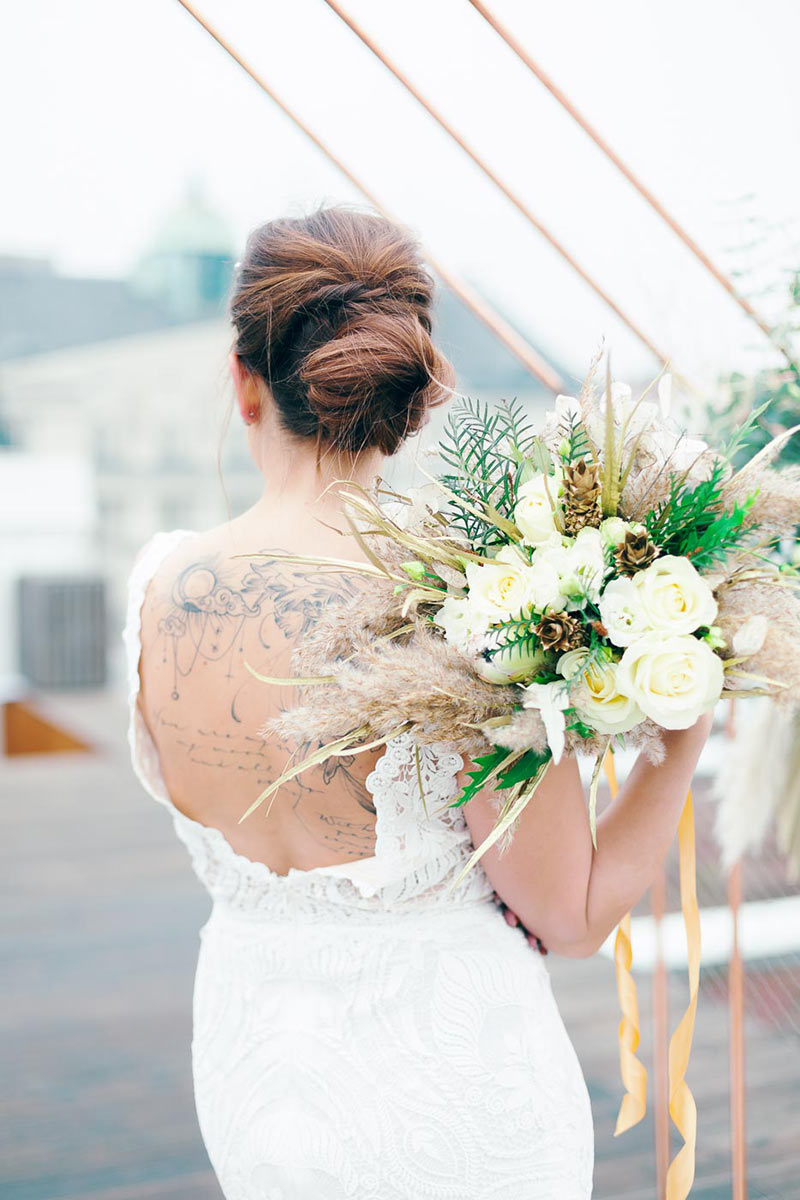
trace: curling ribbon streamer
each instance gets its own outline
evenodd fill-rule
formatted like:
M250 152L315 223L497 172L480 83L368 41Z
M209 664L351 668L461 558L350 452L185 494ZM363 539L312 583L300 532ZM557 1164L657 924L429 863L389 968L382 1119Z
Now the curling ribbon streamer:
M614 1134L617 1136L636 1124L644 1117L646 1110L647 1074L645 1066L635 1055L640 1039L637 988L631 972L632 957L630 913L626 913L619 923L615 939L614 956L619 1001L622 1014L618 1032L620 1052L620 1072L626 1091L621 1103ZM609 749L603 763L612 799L616 796L618 790L613 755Z
M668 1169L666 1183L666 1200L686 1200L694 1181L697 1122L697 1112L694 1098L684 1078L688 1065L693 1036L698 996L701 949L700 922L696 891L695 839L692 795L689 791L680 819L678 831L681 904L687 940L687 953L690 994L689 1004L671 1038L669 1048L669 1112L684 1142Z

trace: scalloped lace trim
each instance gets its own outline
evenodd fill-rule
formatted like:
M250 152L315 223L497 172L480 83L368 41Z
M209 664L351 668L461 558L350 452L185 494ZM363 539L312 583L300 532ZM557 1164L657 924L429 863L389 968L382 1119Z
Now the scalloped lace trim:
M270 917L305 915L322 919L362 911L404 911L413 908L470 903L490 899L494 889L479 865L452 893L447 891L474 849L462 811L445 807L455 794L457 774L464 762L460 755L444 745L416 747L408 733L392 740L366 781L377 807L375 855L360 860L309 869L290 868L284 875L235 851L220 829L199 823L178 810L170 798L161 771L158 753L138 707L141 612L149 579L173 547L196 531L157 532L141 550L128 580L128 612L123 637L127 652L129 712L128 740L135 772L149 794L171 812L176 832L188 849L195 872L215 900L238 909L269 912Z

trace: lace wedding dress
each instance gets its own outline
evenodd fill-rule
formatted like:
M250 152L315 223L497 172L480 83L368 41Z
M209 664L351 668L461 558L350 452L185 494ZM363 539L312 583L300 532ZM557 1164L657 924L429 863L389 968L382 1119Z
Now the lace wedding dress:
M555 1002L545 962L504 919L480 864L452 894L446 889L473 850L462 811L452 808L427 820L420 795L413 744L408 736L395 737L367 782L377 813L375 853L370 859L280 874L235 852L220 831L191 820L176 809L167 794L155 747L137 706L141 606L150 574L188 531L178 530L153 536L129 577L126 641L130 711L129 739L134 769L148 792L167 808L198 876L214 900L210 917L202 929L193 1005L192 1063L197 1114L207 1151L227 1200L586 1200L591 1195L594 1143L589 1096L580 1066ZM419 753L424 793L430 811L454 797L461 757L442 748L424 748Z

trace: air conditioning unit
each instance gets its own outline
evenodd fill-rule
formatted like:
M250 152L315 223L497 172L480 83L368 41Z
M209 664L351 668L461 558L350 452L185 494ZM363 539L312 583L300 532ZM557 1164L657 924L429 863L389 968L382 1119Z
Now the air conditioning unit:
M107 612L105 580L99 577L23 576L18 579L18 624L21 674L34 686L45 688L89 688L103 686L107 680Z

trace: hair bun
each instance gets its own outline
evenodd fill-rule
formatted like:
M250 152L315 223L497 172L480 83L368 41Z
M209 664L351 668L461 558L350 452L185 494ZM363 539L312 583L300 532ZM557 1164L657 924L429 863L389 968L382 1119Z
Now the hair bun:
M230 311L238 333L236 351L244 365L261 376L269 386L285 427L298 436L324 439L343 450L355 452L375 446L388 455L395 452L405 437L420 427L428 407L447 398L453 378L452 368L430 340L434 282L422 263L419 245L409 231L378 215L339 206L319 209L308 217L271 222L255 230L248 241Z
M336 445L351 449L374 445L386 454L394 454L406 436L418 429L430 404L446 394L446 388L433 379L438 366L438 357L429 336L412 312L366 311L349 319L336 337L326 341L305 357L299 370L299 377L306 386L309 407L316 413L322 435Z

